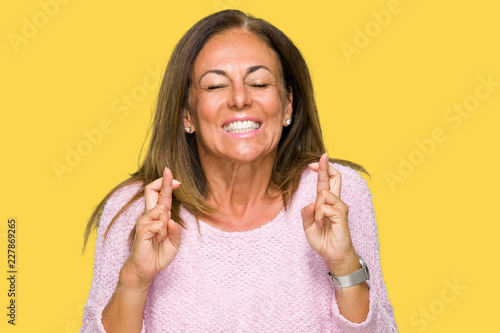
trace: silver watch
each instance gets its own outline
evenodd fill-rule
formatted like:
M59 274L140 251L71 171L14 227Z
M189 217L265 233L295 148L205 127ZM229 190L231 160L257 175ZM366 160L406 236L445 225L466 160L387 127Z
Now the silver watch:
M329 271L328 273L330 276L335 289L342 295L341 288L345 288L357 285L369 279L369 271L367 266L364 260L358 255L358 258L362 267L357 271L348 275L342 276L333 276Z

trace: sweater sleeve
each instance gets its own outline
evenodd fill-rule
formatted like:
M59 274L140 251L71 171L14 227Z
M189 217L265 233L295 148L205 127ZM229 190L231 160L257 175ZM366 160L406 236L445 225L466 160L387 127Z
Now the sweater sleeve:
M398 332L393 309L390 303L381 270L379 244L376 220L372 200L372 195L366 182L357 171L347 167L335 165L342 174L341 200L349 206L348 221L352 240L356 251L365 261L370 273L370 279L366 281L369 288L369 312L365 321L359 324L351 322L341 315L337 303L336 296L333 296L332 309L335 325L335 332L370 332L389 333Z
M139 189L140 187L134 184L126 186L116 191L107 201L102 212L96 238L94 260L93 277L91 287L84 311L80 333L104 333L106 332L102 324L102 312L115 290L121 268L129 256L130 250L128 243L129 232L135 227L136 220L142 215L144 207L139 200L135 202L124 212L117 218L104 239L104 235L110 222L118 212L132 197ZM143 327L141 332L145 332L143 320Z

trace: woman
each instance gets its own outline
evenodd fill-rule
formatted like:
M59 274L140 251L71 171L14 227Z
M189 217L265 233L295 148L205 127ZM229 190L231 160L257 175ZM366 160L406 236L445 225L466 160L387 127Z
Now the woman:
M93 280L83 319L82 332L395 332L397 328L381 274L376 225L369 188L356 170L364 170L356 164L340 160L328 160L324 147L308 69L299 51L283 33L270 24L235 10L226 10L211 15L196 23L177 44L167 67L161 86L147 155L139 170L105 197L89 221L86 234L98 226Z

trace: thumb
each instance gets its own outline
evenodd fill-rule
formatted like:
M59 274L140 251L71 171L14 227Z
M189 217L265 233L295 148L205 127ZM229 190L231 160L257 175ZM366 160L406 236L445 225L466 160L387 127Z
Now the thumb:
M308 229L314 222L315 220L315 203L312 203L302 209L301 213L303 221L304 230Z
M181 236L182 230L182 226L178 223L171 219L170 218L167 225L168 229L167 233L170 240L173 245L178 249L179 247Z

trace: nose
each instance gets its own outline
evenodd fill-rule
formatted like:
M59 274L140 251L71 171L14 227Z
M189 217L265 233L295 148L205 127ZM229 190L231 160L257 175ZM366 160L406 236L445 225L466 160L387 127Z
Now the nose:
M231 89L230 95L228 99L228 106L231 108L236 108L239 110L241 110L248 106L252 104L252 98L251 94L248 90L244 82L236 82L232 84Z

